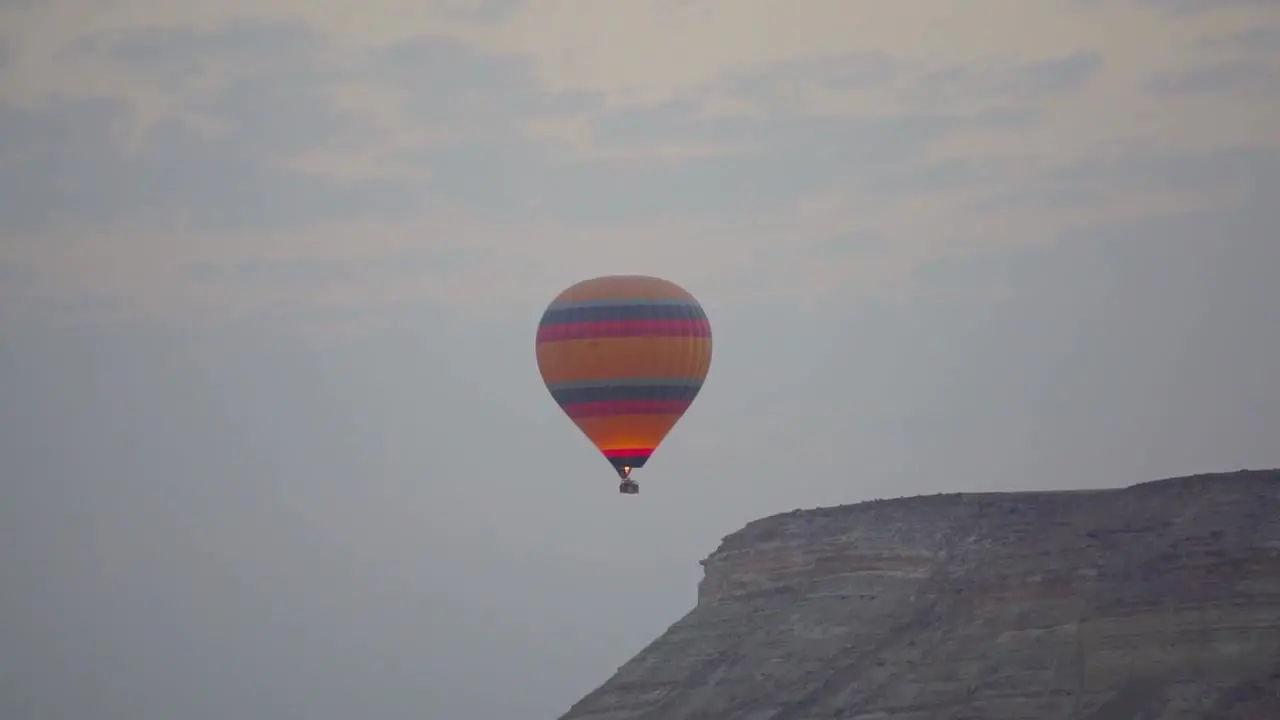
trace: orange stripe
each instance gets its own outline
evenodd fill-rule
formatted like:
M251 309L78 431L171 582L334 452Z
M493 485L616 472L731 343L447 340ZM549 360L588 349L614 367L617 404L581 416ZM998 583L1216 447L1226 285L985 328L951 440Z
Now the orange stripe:
M681 417L682 413L665 414L602 416L579 418L574 419L575 423L599 449L604 450L623 448L656 448Z
M712 349L712 338L684 337L624 337L573 340L539 343L537 347L537 362L545 384L629 377L652 378L704 378L709 368Z
M562 291L554 300L552 304L600 300L627 299L671 299L694 300L693 296L677 285L664 279L644 276L605 276L582 281Z

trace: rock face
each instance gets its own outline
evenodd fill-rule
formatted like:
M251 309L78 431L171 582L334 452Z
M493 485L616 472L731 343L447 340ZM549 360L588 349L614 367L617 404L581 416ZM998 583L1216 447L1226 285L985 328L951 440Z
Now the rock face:
M730 536L706 560L696 608L565 714L561 720L809 720L843 718L866 720L1048 720L1280 719L1280 471L1246 471L1163 480L1116 490L935 495L786 513L756 521Z

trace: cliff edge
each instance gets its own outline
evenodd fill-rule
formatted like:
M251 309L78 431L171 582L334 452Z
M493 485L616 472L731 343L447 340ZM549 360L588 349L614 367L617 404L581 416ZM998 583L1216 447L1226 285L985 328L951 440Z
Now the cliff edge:
M786 513L755 521L730 536L705 561L697 606L560 720L999 720L1280 719L1280 470L1191 476L1145 483L1121 489L1051 492L940 494Z

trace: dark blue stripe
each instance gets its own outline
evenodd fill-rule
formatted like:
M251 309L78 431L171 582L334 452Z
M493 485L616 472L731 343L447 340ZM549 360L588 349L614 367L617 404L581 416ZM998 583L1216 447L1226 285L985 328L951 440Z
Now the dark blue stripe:
M544 313L539 326L546 326L566 323L635 320L707 320L706 315L698 305L690 303L648 303L639 302L625 305L604 305L558 308L551 307Z
M624 467L629 467L633 469L645 467L644 466L650 456L636 456L634 457L620 457L608 458L609 462L619 471Z
M698 384L676 384L639 386L617 385L602 385L555 390L551 393L555 401L562 406L580 403L634 400L666 400L693 401L702 386Z

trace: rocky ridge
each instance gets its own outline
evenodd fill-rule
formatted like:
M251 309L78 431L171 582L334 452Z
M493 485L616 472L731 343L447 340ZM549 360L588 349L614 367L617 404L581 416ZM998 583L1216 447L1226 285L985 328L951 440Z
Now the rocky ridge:
M1261 720L1280 718L1280 471L1243 471L1160 480L1120 489L1048 492L940 494L786 513L754 521L726 538L705 561L697 606L560 720L1046 720L1052 718L1103 720L1231 718Z

